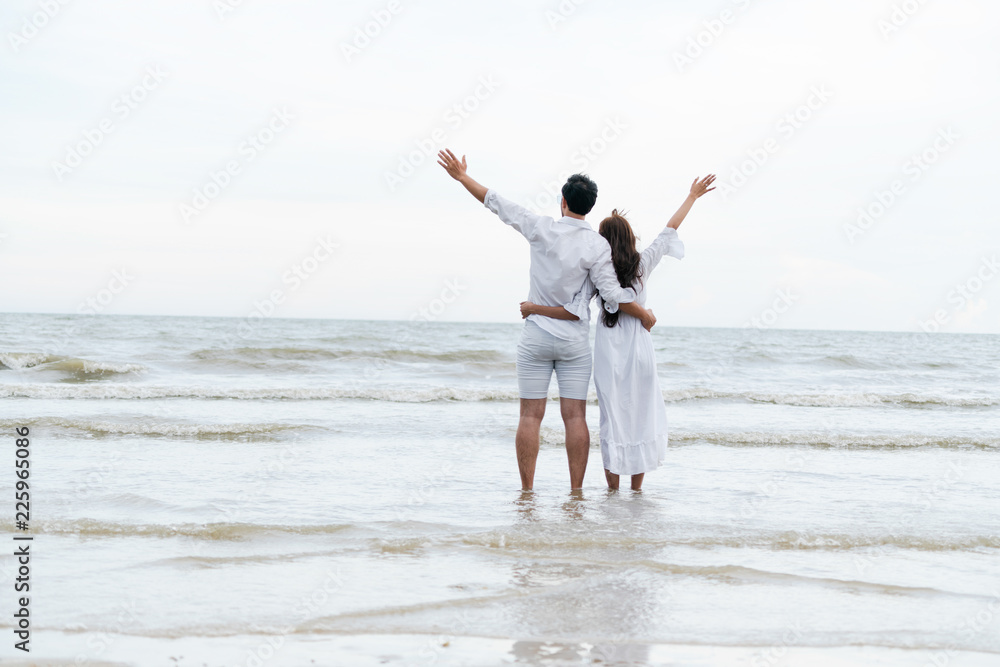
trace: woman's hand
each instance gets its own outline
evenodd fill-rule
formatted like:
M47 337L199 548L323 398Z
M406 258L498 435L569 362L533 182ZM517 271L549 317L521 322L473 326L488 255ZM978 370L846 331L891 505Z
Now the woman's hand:
M646 310L646 317L642 318L641 319L642 326L648 331L651 331L656 324L657 320L652 310Z
M716 175L711 174L700 180L697 177L692 184L690 191L690 195L695 199L699 198L705 194L715 189L715 187L710 187L716 178Z
M526 319L529 315L535 314L535 304L529 301L525 301L520 303L520 308L522 319Z
M689 194L681 206L675 213L667 223L667 227L677 230L684 220L698 198L715 189L715 187L710 187L715 181L717 175L711 174L701 179L695 178L691 186Z

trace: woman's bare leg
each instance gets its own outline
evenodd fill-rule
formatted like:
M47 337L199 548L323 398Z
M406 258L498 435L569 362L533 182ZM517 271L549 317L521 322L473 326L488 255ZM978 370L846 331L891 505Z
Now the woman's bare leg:
M615 490L619 490L620 476L610 472L609 470L605 469L606 477L609 489Z
M631 490L641 490L641 486L644 478L644 473L640 474L634 475L631 476Z

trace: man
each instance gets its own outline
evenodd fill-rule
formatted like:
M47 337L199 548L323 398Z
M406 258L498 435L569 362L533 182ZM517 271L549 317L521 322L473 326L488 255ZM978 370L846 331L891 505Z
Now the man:
M634 301L635 291L620 285L611 261L610 248L606 240L591 228L584 218L596 204L597 186L587 176L572 175L562 189L561 216L558 220L536 214L498 195L495 191L482 186L468 175L465 155L460 161L447 149L438 153L440 165L478 200L524 236L530 244L531 260L529 300L539 305L558 306L571 302L589 276L613 313L620 307L622 312L640 318L648 329L656 320ZM526 321L517 350L517 368L520 403L520 418L516 438L517 459L523 490L532 490L539 445L540 426L544 416L552 372L556 373L559 389L561 412L566 432L566 445L572 489L582 488L590 447L590 435L586 420L586 403L592 366L592 357L589 341L589 319L559 320L532 315Z

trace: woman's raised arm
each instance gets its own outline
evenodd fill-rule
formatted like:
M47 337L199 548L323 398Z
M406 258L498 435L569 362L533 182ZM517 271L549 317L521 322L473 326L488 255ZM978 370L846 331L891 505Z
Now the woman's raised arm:
M715 189L714 187L710 187L717 177L713 174L711 174L700 180L697 177L692 184L690 192L684 202L671 218L666 226L673 229L677 230L693 206L694 202L703 195Z

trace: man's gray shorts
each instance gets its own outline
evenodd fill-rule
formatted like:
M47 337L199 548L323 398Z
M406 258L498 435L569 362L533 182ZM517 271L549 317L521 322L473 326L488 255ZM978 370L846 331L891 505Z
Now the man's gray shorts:
M556 372L560 398L587 400L592 367L592 354L588 336L576 341L567 341L552 335L530 320L525 323L517 349L517 372L520 399L547 399L552 372Z

